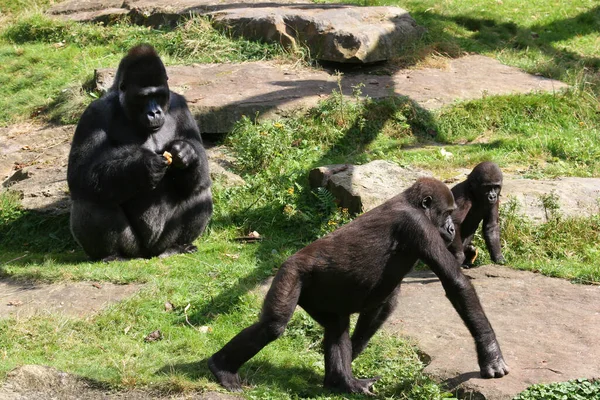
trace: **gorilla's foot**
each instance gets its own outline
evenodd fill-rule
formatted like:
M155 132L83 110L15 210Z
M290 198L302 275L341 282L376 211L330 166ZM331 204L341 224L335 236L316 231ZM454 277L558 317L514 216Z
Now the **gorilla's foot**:
M210 370L220 384L228 390L232 392L242 392L241 382L238 374L227 371L218 367L214 361L212 357L208 361L208 366Z
M488 363L480 368L480 373L483 378L501 378L509 373L509 368L502 356L501 356L496 359Z
M131 259L118 255L111 255L101 259L101 261L105 263L109 263L115 261L125 261Z
M352 378L347 381L341 382L332 383L327 381L324 384L325 388L336 392L349 393L356 393L373 396L375 394L371 391L372 385L382 377L378 376L373 378L359 379Z
M198 249L196 245L190 244L184 244L182 245L177 245L170 248L166 250L157 257L161 258L165 258L173 255L180 254L188 254L192 253L197 252Z

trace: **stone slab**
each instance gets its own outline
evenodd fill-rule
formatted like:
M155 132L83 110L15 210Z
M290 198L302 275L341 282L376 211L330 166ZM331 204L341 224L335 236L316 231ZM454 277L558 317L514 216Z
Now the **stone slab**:
M292 5L284 7L271 7L239 8L219 11L212 14L217 27L223 27L233 34L247 39L279 43L287 47L296 48L304 46L308 48L312 58L323 61L356 64L366 64L389 60L404 53L406 48L419 40L425 32L424 28L419 26L406 10L396 7L359 7L344 5Z
M309 180L312 187L324 186L340 201L340 205L355 213L372 209L409 187L420 176L433 176L430 172L413 168L405 168L388 161L378 160L362 165L333 165L316 168L309 173ZM542 196L555 196L561 214L567 216L593 215L600 213L600 178L585 178L569 177L550 180L541 180L525 179L504 173L502 196L503 203L513 198L519 205L517 212L527 217L533 222L545 222L547 217L541 201ZM471 170L465 170L446 182L451 187L466 178Z
M210 64L167 67L171 89L186 97L203 133L227 133L243 114L250 117L272 118L288 115L292 110L312 108L338 88L338 78L335 74L325 71L269 62L251 62L238 64ZM475 55L449 60L445 69L430 68L397 70L390 75L371 75L362 73L342 75L340 83L344 94L351 96L355 87L361 86L362 95L377 99L393 96L407 96L426 109L433 110L457 101L478 99L484 96L536 92L553 92L569 87L562 82L528 74L516 68L507 66L494 59ZM97 89L104 90L111 86L116 69L98 69L96 73Z
M25 283L8 280L0 280L0 318L14 317L18 319L30 317L34 315L59 314L74 317L83 317L91 315L110 305L129 297L139 290L142 285L136 284L120 285L104 282L100 283L86 282L69 282L53 284Z
M511 369L509 375L499 379L480 379L474 343L468 331L446 297L438 278L430 271L413 272L404 280L397 309L385 325L385 329L395 334L407 335L415 340L420 350L424 351L431 359L424 371L462 392L462 398L497 400L511 399L532 384L558 382L579 378L600 379L600 347L597 342L600 329L600 286L577 285L564 280L498 266L490 265L464 271L474 285L499 341L505 358Z

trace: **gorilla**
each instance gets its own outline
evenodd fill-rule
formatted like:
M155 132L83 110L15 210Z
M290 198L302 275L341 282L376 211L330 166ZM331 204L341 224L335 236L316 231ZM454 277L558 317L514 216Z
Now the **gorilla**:
M366 347L370 339L381 326L396 306L401 281L419 260L425 262L440 279L447 296L473 336L476 346L481 375L486 378L501 377L509 372L493 330L483 310L474 288L464 275L457 260L447 248L454 238L454 224L451 217L455 204L451 191L441 182L432 178L421 178L409 188L390 200L297 252L285 261L278 271L266 296L258 322L243 330L208 360L209 368L221 385L232 391L242 391L238 369L269 343L281 336L295 309L298 304L324 328L325 375L324 386L332 391L371 394L371 387L378 378L358 379L352 375L351 363ZM360 313L351 338L349 333L350 317L352 313Z
M469 175L466 180L456 185L451 189L456 202L457 208L452 215L456 229L456 235L453 242L449 248L463 267L468 268L473 267L473 262L477 256L477 249L472 244L473 237L479 225L483 220L483 236L492 261L497 264L504 264L505 260L501 253L499 219L498 215L499 201L503 178L500 168L494 162L482 162L475 167Z
M90 258L106 260L160 256L197 251L192 243L205 229L212 213L211 183L206 155L198 127L183 97L169 90L166 70L160 58L151 45L140 45L131 49L120 62L113 85L103 97L91 103L83 113L75 131L69 156L67 178L72 201L70 225L73 236Z

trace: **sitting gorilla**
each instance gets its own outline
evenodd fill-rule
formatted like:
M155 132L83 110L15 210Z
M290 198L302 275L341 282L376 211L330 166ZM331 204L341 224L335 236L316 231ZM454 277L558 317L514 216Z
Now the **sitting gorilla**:
M143 257L164 256L197 250L192 243L205 229L212 213L211 183L206 155L198 127L183 97L169 90L166 70L160 58L150 45L140 45L131 49L119 64L114 83L106 95L90 104L82 115L75 132L69 156L67 177L72 201L70 228L74 237L92 259L110 260Z
M509 372L493 330L482 308L474 288L447 247L452 242L455 232L451 214L455 207L452 193L443 183L431 178L421 178L407 190L378 207L364 214L332 233L312 243L287 259L279 269L266 296L259 321L243 330L208 360L209 368L221 385L232 391L241 391L238 369L268 344L282 335L298 304L324 328L325 371L324 386L335 391L371 394L371 387L378 378L358 379L352 375L351 363L365 348L371 338L395 308L402 280L419 260L424 261L439 278L450 301L466 325L475 340L481 375L486 378L502 377ZM349 335L350 317L354 313L360 313L353 334Z

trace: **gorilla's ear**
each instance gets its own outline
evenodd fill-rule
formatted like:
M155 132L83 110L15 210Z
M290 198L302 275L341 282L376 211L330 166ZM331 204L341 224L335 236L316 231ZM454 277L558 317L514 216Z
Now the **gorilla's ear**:
M427 209L431 207L432 201L432 197L430 196L426 196L422 201L422 207L425 209Z

